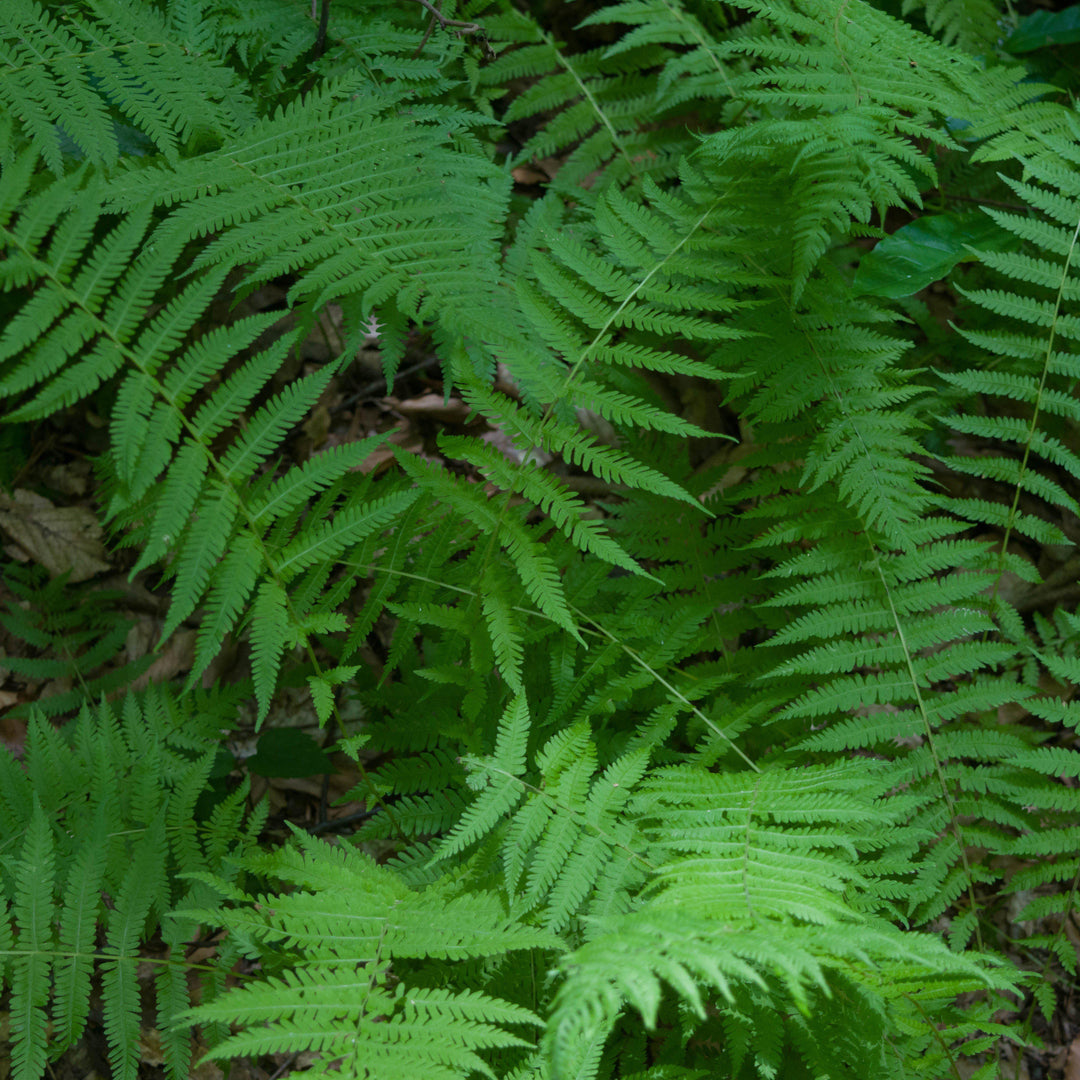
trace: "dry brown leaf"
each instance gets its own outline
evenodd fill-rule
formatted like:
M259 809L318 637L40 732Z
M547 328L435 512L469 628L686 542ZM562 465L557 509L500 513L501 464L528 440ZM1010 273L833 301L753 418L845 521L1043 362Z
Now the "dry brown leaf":
M7 708L11 708L18 704L19 700L19 695L12 690L0 690L0 714ZM11 750L11 745L5 732L4 723L4 718L0 715L0 741Z
M149 1029L143 1029L137 1042L137 1048L140 1062L146 1065L155 1066L160 1066L164 1064L164 1055L160 1031L154 1027Z
M329 409L324 405L318 405L304 423L302 429L314 448L320 448L325 443L331 427L332 419Z
M525 185L535 185L545 182L549 179L548 174L526 166L520 166L511 170L511 174L515 182Z
M91 479L91 466L88 461L80 459L45 469L42 474L42 478L49 488L71 497L82 497L87 493Z
M1064 1066L1063 1075L1063 1080L1080 1080L1080 1036L1075 1037L1069 1046Z
M428 393L423 395L402 401L391 397L385 399L396 411L406 416L426 416L436 420L459 423L463 423L473 410L462 400L453 396L447 402L441 393Z
M11 497L0 491L0 527L29 557L43 566L54 576L70 571L70 582L81 582L111 569L102 539L102 529L92 511L85 506L57 507L47 498L25 489L17 489Z
M151 683L167 682L180 673L191 669L194 659L197 634L194 629L181 629L175 633L147 670L130 684L129 690L141 690ZM149 647L144 649L132 648L131 636L129 633L128 646L128 655L130 660L138 659L150 651ZM153 631L155 636L159 627L154 620Z

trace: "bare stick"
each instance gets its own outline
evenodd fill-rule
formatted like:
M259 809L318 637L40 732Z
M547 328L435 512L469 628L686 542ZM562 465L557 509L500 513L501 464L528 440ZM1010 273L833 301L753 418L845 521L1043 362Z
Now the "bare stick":
M462 34L468 34L480 32L482 28L479 23L465 22L445 17L429 0L414 0L431 13L442 29L451 28Z

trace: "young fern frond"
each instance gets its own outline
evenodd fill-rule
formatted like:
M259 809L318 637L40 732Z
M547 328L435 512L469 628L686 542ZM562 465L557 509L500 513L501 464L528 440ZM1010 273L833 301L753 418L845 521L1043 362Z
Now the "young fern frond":
M878 829L893 813L875 798L882 792L878 778L856 763L819 770L779 770L759 775L714 775L698 768L656 772L631 806L655 822L647 829L659 843L649 854L658 864L638 909L601 920L589 942L561 960L565 980L555 1000L545 1040L556 1077L577 1075L597 1038L603 1039L627 1004L639 1012L648 1029L655 1029L666 983L688 1008L681 1021L685 1036L707 1037L716 1014L753 1031L776 1029L777 1045L761 1054L760 1069L782 1060L781 1048L787 1041L826 1060L833 1060L819 1021L802 1027L783 1013L784 1003L793 999L806 1017L836 1007L822 1003L840 986L839 998L854 993L869 1016L903 1010L910 987L896 984L915 965L947 994L974 984L1010 985L990 960L957 955L929 936L903 935L884 920L860 914L876 887L859 872L856 851L879 844ZM881 1045L860 1038L858 1051L849 1041L844 1051L867 1064L883 1062ZM832 827L782 828L781 821L831 821ZM860 841L847 826L856 820L868 823ZM724 1050L738 1061L738 1038ZM673 814L675 830L665 827Z

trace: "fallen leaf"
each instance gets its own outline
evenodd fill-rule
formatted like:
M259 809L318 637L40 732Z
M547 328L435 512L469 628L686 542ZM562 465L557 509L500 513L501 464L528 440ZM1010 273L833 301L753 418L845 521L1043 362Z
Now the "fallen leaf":
M539 184L548 180L548 174L526 166L520 166L511 170L511 174L515 182L525 185L532 185Z
M72 583L86 580L111 569L102 539L102 529L93 512L85 506L57 507L47 498L25 489L17 489L12 496L0 492L0 526L30 558L42 565L54 576L68 572Z
M193 666L197 634L194 629L183 629L176 632L147 670L130 684L129 690L141 690L150 684L167 682L183 671L188 671ZM138 647L132 648L133 643L131 633L127 641L129 661L138 660L149 651L149 647L140 651ZM160 627L153 621L152 628L155 636Z
M448 402L441 393L428 393L423 395L402 401L389 396L386 401L398 412L406 416L426 416L436 420L459 423L464 422L473 411L461 398L451 397Z
M1074 1038L1069 1047L1065 1063L1063 1074L1063 1080L1080 1080L1080 1036Z

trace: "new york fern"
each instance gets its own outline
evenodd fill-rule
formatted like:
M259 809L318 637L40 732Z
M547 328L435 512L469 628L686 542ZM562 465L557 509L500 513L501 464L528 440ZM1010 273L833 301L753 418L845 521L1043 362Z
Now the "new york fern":
M121 692L139 670L107 663L127 632L107 603L14 567L5 630L39 655L12 657L11 673L75 678L30 719L24 753L0 752L0 954L17 1080L34 1080L81 1037L99 1001L114 1076L136 1077L143 1014L137 963L150 958L168 1073L189 1076L195 1048L215 1059L314 1052L313 1072L375 1078L960 1077L996 1077L1002 1045L1032 1042L1033 1010L1055 1012L1054 976L1077 974L1068 933L1078 881L1077 612L1038 608L1039 552L1078 542L1077 241L1080 236L1079 122L1064 90L1007 52L1013 10L982 0L895 5L859 0L596 0L574 16L492 0L429 4L82 0L59 8L18 0L0 11L0 398L7 423L40 425L91 407L107 421L96 503L128 571L169 595L160 644L187 627L195 649L176 685ZM358 771L364 823L334 844L303 833L274 844L224 748L244 694L264 725L283 684L300 682ZM419 340L437 356L442 392L466 403L469 419L415 453L375 432L302 456L290 439L376 335L388 389ZM873 245L931 205L948 221L955 175L983 199L995 243L966 246L945 288L956 329L943 330L920 300L855 289L855 272ZM202 687L220 652L246 640L251 685ZM332 316L341 346L293 373L303 342ZM240 306L267 285L282 289L286 312ZM213 939L213 958L192 966L186 950ZM1021 950L1002 927L1031 926ZM369 644L386 640L374 675Z

